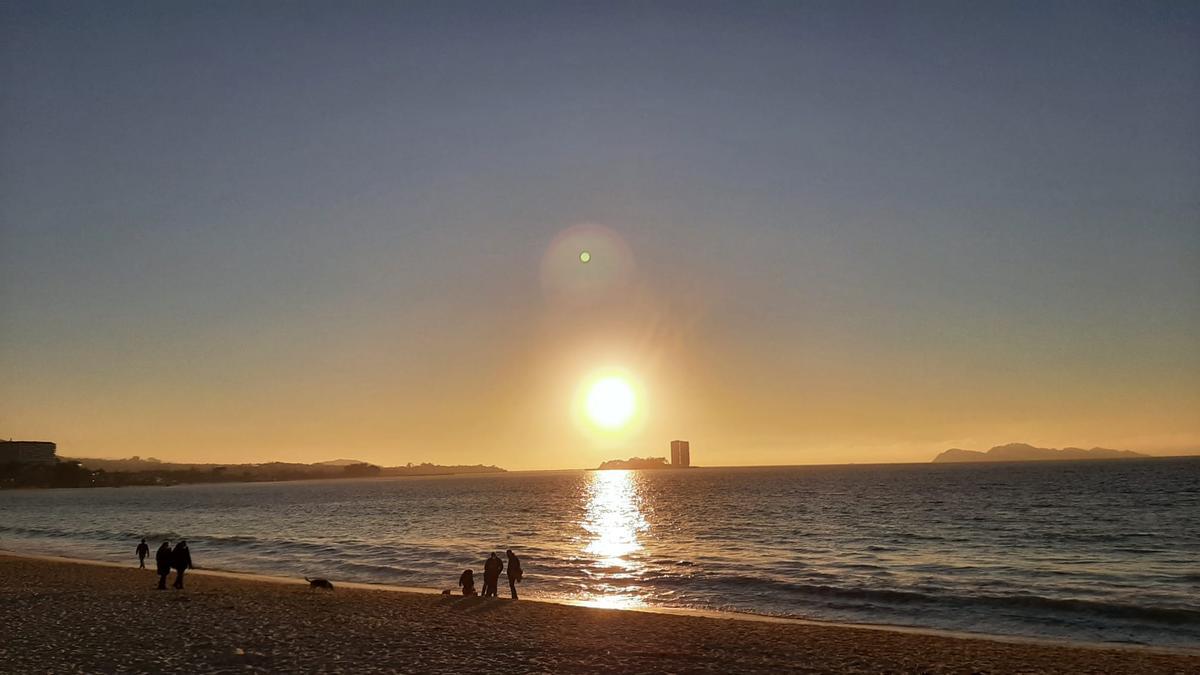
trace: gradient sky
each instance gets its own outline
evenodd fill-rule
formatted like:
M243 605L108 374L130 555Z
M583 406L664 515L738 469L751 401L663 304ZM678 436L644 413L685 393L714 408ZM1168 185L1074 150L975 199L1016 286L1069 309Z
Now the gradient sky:
M982 449L1005 442L1114 447L1161 453L1200 448L1200 14L1196 3L543 3L2 3L0 14L0 436L57 440L62 454L218 462L355 458L376 462L495 463L512 469L592 466L609 457L668 454L671 438L689 438L698 465L924 461L949 446ZM572 419L571 405L579 384L603 367L630 373L642 395L638 423L620 438L599 439ZM609 246L586 267L554 266L575 244L570 227ZM586 297L572 296L573 273L609 275L609 283Z

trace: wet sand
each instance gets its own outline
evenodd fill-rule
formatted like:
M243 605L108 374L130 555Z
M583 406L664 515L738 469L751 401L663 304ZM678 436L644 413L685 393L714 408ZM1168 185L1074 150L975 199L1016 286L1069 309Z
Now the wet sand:
M310 590L305 583L283 583L241 575L188 574L186 590L155 591L157 577L149 570L0 555L0 672L414 672L592 672L1011 673L1200 673L1200 653L996 640L814 623L791 623L597 609L523 600L466 598L338 585L334 592Z

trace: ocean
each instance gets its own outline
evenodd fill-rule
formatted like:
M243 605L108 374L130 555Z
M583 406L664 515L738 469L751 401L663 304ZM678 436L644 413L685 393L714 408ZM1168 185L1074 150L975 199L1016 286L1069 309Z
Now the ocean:
M632 471L563 471L444 477L0 492L0 549L134 563L134 546L145 535L153 550L162 539L187 538L196 564L207 568L450 589L464 568L480 574L487 553L513 548L523 562L522 597L559 599L613 608L671 607L1074 640L1200 647L1200 458L979 465L868 465Z

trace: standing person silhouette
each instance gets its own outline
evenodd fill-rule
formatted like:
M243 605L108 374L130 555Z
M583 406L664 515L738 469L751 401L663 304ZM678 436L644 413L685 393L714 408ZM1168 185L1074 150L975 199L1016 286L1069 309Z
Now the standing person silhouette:
M496 597L497 593L498 579L504 565L497 555L493 552L485 563L484 570L484 586L483 597Z
M149 553L149 548L144 537L142 538L140 543L136 546L136 554L139 560L139 569L145 569L145 560Z
M172 561L173 553L168 541L163 541L156 553L156 562L157 572L160 576L158 587L159 590L166 590L166 578L170 573Z
M518 599L516 584L522 580L523 572L519 559L511 549L507 549L506 554L508 560L507 573L512 599Z
M171 565L176 571L177 575L173 586L177 589L184 589L183 580L185 571L193 566L188 547L186 541L181 540L176 546L171 556Z

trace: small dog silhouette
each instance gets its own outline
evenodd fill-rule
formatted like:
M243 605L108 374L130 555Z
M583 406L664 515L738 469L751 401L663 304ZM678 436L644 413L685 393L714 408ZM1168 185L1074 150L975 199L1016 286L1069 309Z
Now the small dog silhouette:
M325 589L330 591L334 590L334 586L329 580L321 578L312 578L304 577L306 581L310 583L310 589Z

